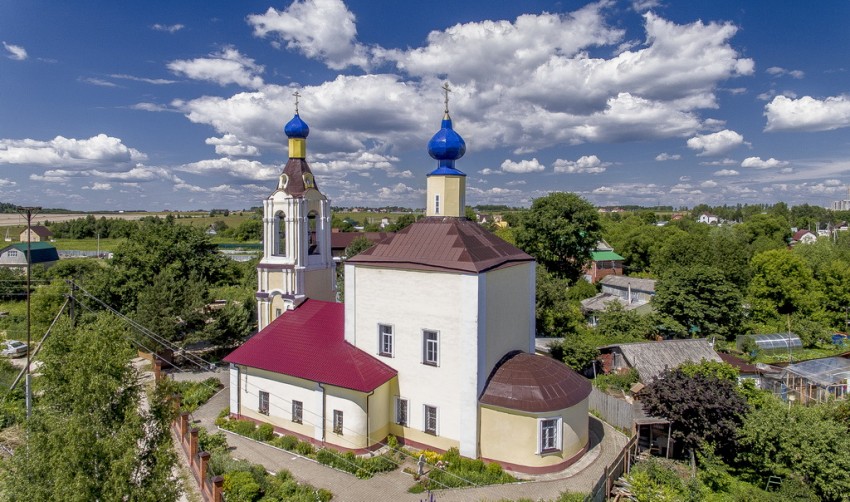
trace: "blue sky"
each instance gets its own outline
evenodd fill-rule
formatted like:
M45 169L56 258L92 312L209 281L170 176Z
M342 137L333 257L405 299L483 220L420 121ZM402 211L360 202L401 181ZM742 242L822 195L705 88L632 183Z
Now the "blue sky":
M451 82L450 107L456 130L466 139L467 153L456 165L468 175L468 203L523 205L553 190L575 191L597 205L639 204L684 206L785 201L825 205L846 197L850 174L850 32L846 28L850 3L843 1L603 1L597 3L501 0L408 2L388 0L298 0L294 2L124 1L47 2L0 1L0 201L85 210L231 208L252 207L271 192L287 155L283 126L294 113L293 91L301 92L300 115L311 126L307 156L321 188L336 205L424 207L425 175L436 166L425 150L442 117L442 82Z

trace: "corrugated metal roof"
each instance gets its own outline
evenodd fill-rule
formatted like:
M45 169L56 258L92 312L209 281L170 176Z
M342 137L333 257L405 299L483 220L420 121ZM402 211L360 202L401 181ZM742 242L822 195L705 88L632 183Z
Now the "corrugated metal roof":
M462 272L477 273L517 263L534 261L532 257L483 228L475 222L462 218L427 217L407 227L369 249L350 259L348 263L353 263L383 267L431 270L450 270Z
M592 251L592 261L622 261L625 259L614 251Z
M591 391L591 385L589 381L562 363L546 356L518 352L506 355L492 372L480 399L480 403L510 409L528 412L549 412L567 409L587 398Z
M619 349L628 363L630 367L637 369L642 382L649 383L667 369L671 370L686 362L693 362L697 363L703 360L721 362L722 360L705 339L681 339L677 340L666 340L654 342L645 342L611 345L601 349Z
M626 289L630 286L634 290L654 293L656 281L652 279L645 279L626 276L608 275L602 278L601 283L603 285L609 285Z
M293 310L286 312L226 357L224 361L363 392L374 390L397 374L395 370L344 340L344 305L340 303L325 302L309 299Z
M287 175L288 179L287 184L284 190L287 194L297 197L302 195L309 189L305 186L304 179L304 175L309 173L312 178L312 172L307 162L302 158L289 158L284 168L283 173ZM318 191L318 186L313 178L314 188Z
M375 243L380 241L393 234L392 232L333 232L331 235L331 246L332 250L341 251L345 250L356 238L364 237Z
M45 263L59 260L58 252L53 244L45 242L30 242L29 245L32 252L32 258L31 263ZM6 247L0 250L0 253L3 253L10 249L15 249L21 251L26 257L28 242L21 242Z

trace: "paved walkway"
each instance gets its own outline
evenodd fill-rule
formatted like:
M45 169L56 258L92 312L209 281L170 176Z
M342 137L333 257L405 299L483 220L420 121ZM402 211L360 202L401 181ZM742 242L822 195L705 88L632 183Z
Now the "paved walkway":
M269 471L276 472L283 468L290 471L296 479L333 492L335 501L420 501L426 499L426 494L415 495L406 492L414 483L412 477L399 469L389 473L380 474L368 480L361 480L352 475L335 470L288 452L224 431L234 457L264 465ZM564 491L589 493L593 486L628 441L627 437L603 422L591 417L591 447L587 454L575 464L564 471L533 478L520 483L461 489L440 490L435 492L435 500L441 502L464 501L490 501L513 500L522 498L536 500L554 500ZM203 426L212 433L217 430L214 421L220 411L229 405L229 389L227 386L193 414L192 418L195 424ZM174 374L176 380L200 380L217 375L225 384L228 377L225 369L214 373Z

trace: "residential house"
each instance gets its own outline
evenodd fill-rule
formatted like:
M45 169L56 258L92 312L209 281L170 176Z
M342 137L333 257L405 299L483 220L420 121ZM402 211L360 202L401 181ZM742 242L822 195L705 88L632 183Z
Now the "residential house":
M29 229L25 229L21 232L19 241L24 242L30 241L33 242L43 242L48 241L53 234L46 226L37 225L32 227Z
M616 275L607 275L600 280L601 292L593 297L581 300L581 308L590 326L597 326L599 313L605 310L611 302L617 302L626 310L635 310L641 313L647 313L653 311L649 304L655 293L655 280Z
M604 241L599 241L595 249L591 254L591 261L585 269L584 274L584 279L593 284L602 278L609 275L623 275L623 266L624 258L615 252L611 246Z
M277 226L264 226L265 263L261 262L258 293L259 333L224 358L230 365L230 415L272 424L276 431L339 449L360 452L380 448L390 433L406 445L433 450L456 448L466 457L495 461L509 469L530 473L558 472L580 458L589 447L588 381L554 359L535 354L535 263L532 257L465 218L465 174L453 167L466 147L446 112L440 131L429 141L429 153L440 165L428 175L426 217L345 262L345 304L320 300L334 295L333 285L323 275L299 276L310 265L308 240L316 239L321 255L312 262L324 268L332 234L328 226L318 223L313 237L308 214L298 206L326 201L316 186L304 158L307 127L297 114L284 129L290 139L290 160L278 186L265 205L266 220L274 221L280 204L286 209L286 255ZM315 219L330 222L330 214L322 211ZM297 171L288 169L293 158L299 159Z
M32 254L32 264L48 267L52 265L59 260L58 252L52 244L44 242L29 242L11 244L0 250L0 266L10 268L25 269L27 265L27 248L30 247Z
M719 217L715 215L708 213L702 213L698 218L697 222L708 224L719 224Z
M686 362L701 362L701 360L723 362L707 339L675 339L658 341L615 344L599 348L606 363L603 368L606 373L623 371L629 369L636 369L642 383L648 384L667 370L672 370Z
M799 243L805 244L809 244L813 243L817 241L817 235L814 233L806 229L802 229L795 232L792 237L791 244L793 245Z

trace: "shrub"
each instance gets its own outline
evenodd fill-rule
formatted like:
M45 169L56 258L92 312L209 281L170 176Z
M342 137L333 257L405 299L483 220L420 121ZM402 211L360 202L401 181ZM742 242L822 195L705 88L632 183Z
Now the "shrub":
M205 403L220 390L223 384L216 378L212 377L200 382L189 382L187 381L177 382L178 391L181 395L181 410L192 412Z
M224 474L223 490L228 501L241 502L252 502L260 494L260 487L250 472L241 471Z
M298 446L299 441L296 437L288 435L284 435L282 436L278 436L272 439L270 442L273 446L283 449L291 451L295 451L297 444Z
M265 442L274 439L274 430L271 424L264 423L264 424L259 425L252 435L251 437L256 440Z
M506 473L498 463L486 464L480 460L468 459L461 457L457 448L451 448L441 457L446 466L441 469L432 469L428 476L438 487L461 487L468 486L472 483L479 485L511 483L517 481L514 477Z
M229 417L230 413L229 407L221 410L218 415L214 422L216 426L220 427L225 428L225 423L229 421Z
M211 434L204 428L200 426L198 437L199 450L211 453L222 451L226 451L228 447L227 441L225 436L223 433L219 432Z
M256 429L256 425L253 421L247 420L232 420L228 422L230 427L228 429L237 434L248 437L251 437L254 433Z
M306 456L311 456L316 452L313 446L310 442L299 441L295 447L295 452L301 455Z

